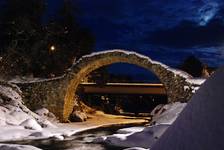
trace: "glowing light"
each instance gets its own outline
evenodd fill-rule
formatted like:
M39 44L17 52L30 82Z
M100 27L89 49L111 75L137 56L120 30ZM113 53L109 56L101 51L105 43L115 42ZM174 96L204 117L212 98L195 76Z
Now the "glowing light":
M55 46L53 44L50 48L51 51L55 51Z

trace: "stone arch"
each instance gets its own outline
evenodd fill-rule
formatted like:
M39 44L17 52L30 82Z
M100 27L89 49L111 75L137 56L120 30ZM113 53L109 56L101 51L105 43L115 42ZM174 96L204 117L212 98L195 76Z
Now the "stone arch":
M192 78L190 75L182 71L171 68L168 66L153 60L146 56L133 52L122 50L110 50L106 51L103 51L84 56L77 61L67 72L65 79L69 82L65 93L64 99L63 114L62 118L65 123L68 119L71 113L75 104L74 98L75 96L75 92L82 79L91 72L101 67L116 63L126 63L133 64L146 69L150 71L155 74L164 85L167 92L168 100L169 102L174 101L186 101L192 95L185 91L184 86L188 84L185 80L188 78Z

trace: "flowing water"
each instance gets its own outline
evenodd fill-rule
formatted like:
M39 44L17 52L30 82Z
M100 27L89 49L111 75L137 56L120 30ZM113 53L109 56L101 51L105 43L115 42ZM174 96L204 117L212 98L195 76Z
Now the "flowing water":
M57 140L53 139L39 140L34 140L15 142L17 143L12 142L15 144L23 144L32 145L36 147L40 148L44 150L119 150L124 149L124 148L113 146L103 143L93 143L92 141L97 138L102 136L114 134L119 129L124 128L124 126L118 126L116 127L112 126L114 127L97 128L99 129L90 130L76 134L73 136L69 137L62 141Z

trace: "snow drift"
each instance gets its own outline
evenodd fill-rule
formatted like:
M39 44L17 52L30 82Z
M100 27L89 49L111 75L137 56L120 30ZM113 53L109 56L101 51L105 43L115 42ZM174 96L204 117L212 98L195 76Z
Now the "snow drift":
M0 144L0 149L3 150L41 150L41 149L28 145L24 145L10 144Z
M186 105L186 103L185 103L175 102L177 103L173 103L162 106L159 106L154 109L151 114L154 116L153 119L152 123L150 126L142 127L136 127L126 128L118 130L116 134L111 135L107 136L103 136L94 140L93 142L99 143L100 142L107 143L105 144L113 145L121 147L134 147L131 149L138 149L140 150L144 148L151 148L151 147L162 135L178 116L179 114L183 109Z
M224 122L224 117L222 116L224 113L224 80L223 81L224 73L224 67L222 67L210 78L205 82L193 97L180 115L174 123L165 133L158 141L153 147L152 150L165 150L169 149L174 150L218 150L224 149L224 145L223 141L224 137L224 130L223 126Z
M49 122L49 121L34 113L26 107L23 103L20 89L15 85L11 84L6 84L6 83L0 85L0 124L1 126L8 125L20 125L29 126L28 128L34 128L32 127L31 127L32 125L37 126L35 127L36 129L39 125L38 129L39 129L43 127L54 127L54 125Z

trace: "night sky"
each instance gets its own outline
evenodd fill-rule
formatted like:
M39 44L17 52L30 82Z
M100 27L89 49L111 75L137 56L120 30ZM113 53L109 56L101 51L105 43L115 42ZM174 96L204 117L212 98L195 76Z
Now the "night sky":
M174 67L178 66L186 57L193 54L199 58L202 62L210 65L211 66L221 66L224 62L224 49L223 45L224 41L224 2L221 0L170 0L158 0L154 1L144 0L136 1L138 0L96 0L92 1L88 0L76 0L81 13L79 20L82 26L89 28L96 38L96 46L94 51L98 51L117 48L130 50L139 52L164 63ZM145 72L142 70L136 70L136 67L130 67L126 65L113 65L112 70L116 70L116 72L124 72L124 67L126 68L124 73L131 72ZM61 3L61 0L49 0L48 4L50 8L47 13L48 16L53 15Z

